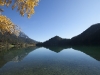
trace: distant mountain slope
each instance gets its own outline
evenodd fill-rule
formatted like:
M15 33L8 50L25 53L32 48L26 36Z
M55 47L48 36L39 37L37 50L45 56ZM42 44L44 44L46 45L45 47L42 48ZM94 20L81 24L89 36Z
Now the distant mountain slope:
M19 35L19 37L29 38L24 32L20 32Z
M18 37L13 34L6 34L8 33L2 34L0 32L0 45L2 45L6 43L15 45L20 44L36 44L37 42L37 41L30 39L25 33L21 32L20 33Z
M100 45L100 23L96 23L98 24L95 24L91 26L86 30L82 33L77 36L76 36L72 38L71 39L71 44L74 45Z
M95 24L91 26L83 32L80 34L76 36L71 38L72 39L64 39L58 36L53 37L50 39L42 43L37 44L37 46L66 46L71 45L69 46L78 45L100 45L100 23L96 23L98 24Z
M32 39L27 36L24 32L20 32L19 36L17 37L22 38L25 40L27 41L25 42L35 43L35 44L39 42L37 41Z
M54 36L56 37L53 37L50 39L42 43L38 43L37 46L54 46L67 45L69 43L70 39L64 39L58 36Z

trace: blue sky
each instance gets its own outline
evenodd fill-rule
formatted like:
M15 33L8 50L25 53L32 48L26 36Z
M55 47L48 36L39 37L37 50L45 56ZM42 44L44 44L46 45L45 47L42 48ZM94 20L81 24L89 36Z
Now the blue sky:
M42 0L38 3L40 4L36 7L35 8L35 14L30 17L32 18L28 19L26 16L22 17L19 14L19 12L16 12L16 9L12 11L10 7L4 7L4 11L3 14L10 18L12 21L12 22L16 24L20 27L21 27L22 31L31 38L35 40L40 41L42 42L51 38L57 35L63 38L70 38L79 34L85 30L90 26L93 24L98 23L100 23L100 0Z

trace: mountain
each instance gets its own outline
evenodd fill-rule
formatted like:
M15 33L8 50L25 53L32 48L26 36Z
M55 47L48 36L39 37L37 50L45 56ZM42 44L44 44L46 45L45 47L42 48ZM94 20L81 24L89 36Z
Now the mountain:
M19 37L29 38L24 32L20 32L19 35Z
M56 37L53 37L50 39L42 43L38 43L37 46L60 46L67 45L69 43L70 39L64 39L58 36L54 36Z
M35 44L39 42L37 41L32 39L27 36L24 32L20 32L19 36L17 37L22 38L27 41L26 42L30 41L28 42L32 43L36 43Z
M23 46L29 45L33 45L34 43L34 45L38 42L34 40L29 38L25 33L21 32L20 31L18 38L16 35L12 34L7 34L9 33L1 34L0 32L0 47L6 47L8 45L12 45L21 46L25 45Z
M98 24L95 24L91 26L83 32L80 34L76 36L71 38L71 44L74 45L100 45L100 23L96 23Z
M91 26L80 34L76 36L71 38L72 39L68 39L62 38L58 36L53 37L50 39L42 43L38 43L37 46L68 46L81 45L100 45L100 23L96 23L98 24L95 24Z

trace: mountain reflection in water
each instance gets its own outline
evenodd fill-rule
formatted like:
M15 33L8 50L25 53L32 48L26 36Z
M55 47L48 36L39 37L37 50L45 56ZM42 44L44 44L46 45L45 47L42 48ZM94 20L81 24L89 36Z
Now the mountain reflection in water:
M12 61L16 62L21 61L24 57L28 55L28 53L29 53L34 50L38 48L36 47L31 47L27 48L20 48L22 49L13 48L8 50L4 50L1 52L0 53L0 67L1 67L7 63L7 62Z
M100 47L88 47L83 46L79 47L71 47L73 48L67 47L48 47L44 48L44 47L39 48L35 47L33 48L19 49L21 50L14 49L7 51L1 52L0 55L0 75L100 75Z

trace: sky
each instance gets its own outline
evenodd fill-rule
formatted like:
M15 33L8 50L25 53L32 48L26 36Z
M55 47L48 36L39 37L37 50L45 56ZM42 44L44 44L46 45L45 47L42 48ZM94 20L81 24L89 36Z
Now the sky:
M27 16L21 17L19 13L19 12L16 11L16 9L12 11L11 7L2 7L4 8L4 12L1 14L5 15L12 20L12 22L20 27L22 31L32 39L42 42L47 40L51 38L52 37L56 36L56 35L61 37L64 38L72 38L72 37L77 35L81 33L87 29L89 27L94 24L99 23L100 23L100 0L40 0L39 5L35 7L35 14L30 17L32 18L28 19Z

